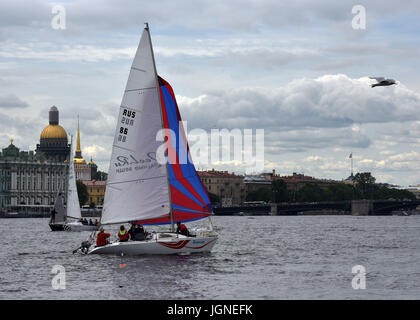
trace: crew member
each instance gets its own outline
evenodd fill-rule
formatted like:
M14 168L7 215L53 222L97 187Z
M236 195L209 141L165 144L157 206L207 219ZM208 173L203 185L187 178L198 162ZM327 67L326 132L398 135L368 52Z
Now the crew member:
M142 225L141 224L137 224L134 230L133 230L131 239L134 241L142 241L146 239L146 233Z
M176 232L186 236L190 236L190 233L186 226L183 224L181 224L178 220L177 225L177 230Z
M110 237L110 235L109 233L105 233L103 228L100 228L100 230L97 236L96 245L98 247L103 246L109 243L109 240L106 238Z
M51 216L50 221L51 224L55 224L55 221L56 211L54 207L51 212Z
M126 231L124 227L122 224L118 233L119 241L121 242L125 242L129 240L129 234L127 230Z

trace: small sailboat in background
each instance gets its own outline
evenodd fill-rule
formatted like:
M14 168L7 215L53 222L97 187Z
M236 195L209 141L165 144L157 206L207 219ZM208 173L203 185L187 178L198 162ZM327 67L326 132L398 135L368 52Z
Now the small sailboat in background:
M66 214L64 206L64 201L62 193L58 193L55 200L53 211L54 213L50 220L49 225L52 231L62 231L64 230L64 226L66 222Z
M191 159L187 140L173 90L169 83L157 75L149 29L146 23L130 72L120 108L109 168L107 184L100 226L115 224L170 225L169 231L153 232L143 241L114 242L103 246L96 247L89 243L90 248L83 252L91 254L171 254L205 252L211 251L218 237L213 230L211 220L212 210L209 197L196 171ZM194 236L187 236L176 233L174 229L174 223L197 220L207 218L210 226L198 230ZM164 140L157 141L158 133L163 129L171 134L165 134L167 139L163 142L165 163L158 161L158 150ZM82 246L86 249L86 241ZM95 238L91 236L89 241Z
M54 210L56 211L54 224L51 220L49 225L52 231L93 231L98 229L98 227L84 224L81 222L82 218L81 213L79 200L77 190L73 158L73 144L71 141L71 149L69 167L69 175L67 181L67 201L66 208L64 208L63 201L63 197L61 193L58 194L55 203ZM71 218L75 220L72 221L68 221L67 218Z

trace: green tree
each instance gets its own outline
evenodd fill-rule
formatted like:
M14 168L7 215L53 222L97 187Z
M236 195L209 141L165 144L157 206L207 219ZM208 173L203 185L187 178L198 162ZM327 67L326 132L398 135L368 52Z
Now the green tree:
M317 184L311 183L306 183L302 188L298 190L296 197L296 198L298 202L316 202L325 201L326 199L325 193L323 189L320 188Z
M275 203L286 202L290 201L290 194L287 188L287 183L283 180L279 179L279 180L272 181L272 188L273 200Z
M77 179L76 183L78 195L80 206L82 206L88 201L89 197L88 191L86 186L82 181L78 180Z
M207 192L209 196L210 202L213 203L220 203L220 197L217 195L213 193L209 192Z
M336 183L328 186L327 190L328 194L328 199L325 200L329 201L339 201L352 200L354 197L354 189L352 185L341 183Z
M355 176L356 188L360 194L361 197L365 199L372 198L374 197L375 189L375 183L376 179L372 176L370 172L365 172L361 173L357 173Z
M246 197L246 201L263 201L267 202L271 201L272 197L272 193L271 189L263 187L252 192L248 193Z

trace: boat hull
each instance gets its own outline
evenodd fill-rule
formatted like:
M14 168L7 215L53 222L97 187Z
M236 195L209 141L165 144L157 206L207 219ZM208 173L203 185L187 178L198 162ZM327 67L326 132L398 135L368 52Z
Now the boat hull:
M50 224L52 223L49 224L51 231L64 231L64 224Z
M67 231L72 231L76 232L85 231L96 231L100 228L98 226L82 225L84 224L74 223L69 223L64 226L66 232Z
M140 241L116 242L100 247L95 247L88 252L90 254L104 254L127 255L159 255L184 254L210 252L217 240L217 236L210 236L208 237L185 237L174 239L159 239Z
M94 231L98 230L98 227L96 226L92 226L80 224L73 223L70 223L66 224L49 224L50 227L52 231L71 231L75 232L86 231Z

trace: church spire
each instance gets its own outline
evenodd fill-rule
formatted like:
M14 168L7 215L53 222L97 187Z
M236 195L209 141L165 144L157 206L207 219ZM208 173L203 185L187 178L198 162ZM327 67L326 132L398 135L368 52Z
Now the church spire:
M75 155L74 159L75 158L81 159L82 157L81 152L80 141L80 137L79 120L79 114L78 117L78 121L77 138L77 143Z

